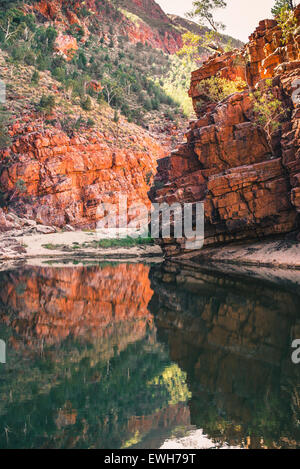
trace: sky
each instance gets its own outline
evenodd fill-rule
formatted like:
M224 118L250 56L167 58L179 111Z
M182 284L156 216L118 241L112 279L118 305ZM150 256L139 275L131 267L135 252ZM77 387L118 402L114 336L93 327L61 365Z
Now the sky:
M224 23L227 27L224 33L241 40L244 42L248 42L248 37L255 29L261 19L272 18L271 9L274 6L275 0L227 0L227 8L224 10L216 10L216 18ZM191 0L156 0L156 1L166 13L176 14L182 16L191 9L193 1Z

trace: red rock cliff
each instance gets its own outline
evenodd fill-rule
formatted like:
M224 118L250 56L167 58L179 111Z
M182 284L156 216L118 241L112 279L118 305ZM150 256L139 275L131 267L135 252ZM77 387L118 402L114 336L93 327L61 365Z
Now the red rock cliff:
M165 151L148 136L132 137L137 145L121 148L109 141L109 137L95 131L70 138L62 130L43 130L40 126L32 124L20 124L16 123L13 130L15 142L10 150L0 153L0 160L3 167L0 179L1 189L8 195L9 207L23 217L34 219L41 224L52 225L59 227L69 224L75 227L95 227L97 206L101 203L118 203L118 194L128 195L128 203L137 202L150 203L147 196L150 175L155 172L155 159ZM24 191L16 190L19 180L23 181Z
M300 209L300 186L299 119L300 115L299 100L295 99L295 90L300 86L300 36L298 28L287 44L283 46L281 30L275 20L262 21L243 51L230 52L221 56L217 54L210 59L198 70L193 73L190 92L198 117L198 121L192 122L187 137L187 142L182 144L168 157L159 162L156 187L151 193L151 199L160 202L195 202L204 201L206 223L205 232L206 244L213 244L290 232L297 229ZM247 79L250 89L267 78L271 79L273 94L280 100L285 111L285 117L281 119L281 127L272 140L273 153L268 145L266 133L257 123L253 113L253 102L248 91L239 92L218 103L199 106L199 90L197 86L201 81L212 76L234 80L241 78ZM168 254L176 254L184 250L185 239L165 240L165 249ZM300 25L300 5L294 13Z
M154 0L128 0L121 5L121 9L117 12L111 3L104 1L100 3L93 0L87 0L84 4L85 8L91 11L103 27L103 34L108 33L109 25L114 24L114 27L118 29L120 34L127 35L130 41L134 43L140 42L149 44L153 47L161 49L168 53L174 53L182 47L181 32L173 25L172 20L168 17ZM45 17L59 24L63 27L72 24L78 24L89 34L84 21L79 19L79 12L82 7L82 2L76 1L71 3L66 0L44 0L33 4L33 8Z

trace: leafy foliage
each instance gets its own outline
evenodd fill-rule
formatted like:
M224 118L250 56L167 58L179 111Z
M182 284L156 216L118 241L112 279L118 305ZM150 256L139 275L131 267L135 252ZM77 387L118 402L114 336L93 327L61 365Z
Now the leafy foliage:
M11 122L11 118L10 115L2 105L0 108L0 150L5 148L8 147L11 142L11 141L8 130Z
M272 137L275 132L280 128L281 124L280 120L284 115L284 111L283 106L281 101L277 99L273 92L272 87L272 80L266 80L265 86L261 89L256 91L251 95L254 101L254 111L256 120L258 124L262 126L266 133L271 146Z
M207 79L200 82L197 88L202 98L199 102L199 107L205 102L217 103L223 100L232 94L243 90L247 87L246 83L239 79L235 81L228 80L224 78L212 77Z
M284 9L293 10L295 6L294 1L292 0L276 0L275 3L275 4L271 11L272 11L272 13L275 17L279 16L283 8Z
M0 11L0 42L9 43L27 35L35 28L33 15L25 15L22 11L17 8L11 8L9 9L5 9Z
M171 63L169 72L164 76L163 80L160 80L160 83L163 89L168 96L175 100L182 109L185 115L189 117L193 114L193 109L192 102L188 95L188 91L190 86L190 80L191 72L197 68L197 64L191 59L187 61L180 59L175 55L170 59ZM156 80L159 82L159 79Z
M197 0L193 2L193 9L186 15L191 18L196 18L199 23L203 25L208 25L216 32L221 29L225 29L225 26L221 23L217 22L214 17L214 10L221 8L226 8L227 4L224 0Z
M90 96L87 96L81 99L81 106L83 110L87 111L91 111L92 109L92 102Z
M297 19L295 18L294 11L287 6L289 5L285 4L281 9L277 18L278 23L282 30L282 41L283 45L287 44L290 39L294 34L297 28Z
M50 114L54 109L56 104L55 101L55 97L52 95L43 95L38 106L40 110Z

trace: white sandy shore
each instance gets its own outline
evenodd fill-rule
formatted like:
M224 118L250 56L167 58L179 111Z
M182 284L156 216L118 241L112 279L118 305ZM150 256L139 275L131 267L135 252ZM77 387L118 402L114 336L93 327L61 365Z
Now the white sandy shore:
M76 257L99 258L112 258L114 259L156 257L162 257L162 251L160 247L155 245L141 245L130 247L111 247L107 248L91 247L81 247L85 243L89 243L99 240L95 232L89 232L77 231L73 232L65 232L42 235L22 236L22 243L26 251L25 258L39 258L43 257L52 258ZM65 246L71 249L63 251L62 248L53 249L49 249L45 247L46 245L61 246ZM79 248L73 248L77 245Z
M118 247L102 248L90 246L95 241L99 241L96 232L74 231L46 234L20 234L16 237L12 234L6 234L2 237L9 243L9 239L18 243L18 247L23 250L13 250L13 246L9 246L6 250L0 251L0 261L21 260L34 260L49 258L47 259L88 258L97 260L106 259L115 260L148 259L158 262L162 262L163 256L160 246L154 245L139 245L131 247ZM241 243L212 248L206 248L200 251L184 254L176 259L182 262L195 261L200 265L208 266L213 264L229 268L234 271L253 266L261 268L283 269L295 271L300 271L300 242L281 240L267 240L260 242Z
M160 247L155 245L139 245L131 247L118 247L102 248L90 246L93 241L98 241L96 233L92 232L74 231L76 232L62 232L47 234L37 234L18 236L17 241L23 248L22 252L12 251L10 248L7 253L2 256L3 261L27 259L59 259L75 257L78 258L92 258L96 260L107 259L117 260L122 259L141 259L148 258L162 261L162 251ZM84 247L82 244L89 243Z

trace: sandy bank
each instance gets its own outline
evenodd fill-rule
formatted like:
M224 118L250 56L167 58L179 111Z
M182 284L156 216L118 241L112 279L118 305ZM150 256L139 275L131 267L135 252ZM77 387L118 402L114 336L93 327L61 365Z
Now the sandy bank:
M300 243L296 241L291 241L284 239L266 240L260 242L244 243L227 245L223 247L207 248L197 252L182 255L179 259L188 260L194 260L205 264L210 263L221 263L247 266L274 267L276 268L300 270Z
M12 238L10 243L7 233L5 239L9 246L1 252L0 249L0 262L27 260L31 259L31 264L40 259L49 259L86 258L98 260L104 260L109 259L113 261L122 260L140 260L148 259L154 262L162 262L162 252L159 246L147 244L143 245L119 247L110 247L104 248L95 246L98 240L96 233L92 232L75 231L73 232L62 232L47 234L30 234Z

